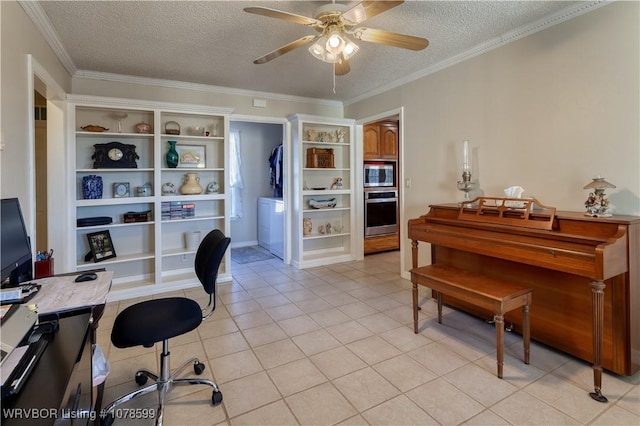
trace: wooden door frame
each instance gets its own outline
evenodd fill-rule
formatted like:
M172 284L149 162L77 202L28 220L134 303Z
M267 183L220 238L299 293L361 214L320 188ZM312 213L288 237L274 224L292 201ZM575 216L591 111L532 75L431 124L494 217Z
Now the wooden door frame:
M27 166L30 170L35 171L35 103L34 94L36 90L47 99L47 200L47 223L56 226L48 226L47 237L50 246L54 251L58 260L57 264L61 266L70 264L66 249L69 229L68 224L69 210L71 206L64 205L60 200L71 200L66 193L71 190L63 184L66 180L67 173L66 156L65 132L66 93L62 88L40 63L30 53L27 57L27 115L28 119L27 140L29 164ZM35 173L28 173L28 201L29 217L27 225L28 231L32 238L32 251L36 246L35 220L36 212L36 184Z
M404 107L401 107L386 111L357 120L355 132L356 136L356 164L362 164L364 160L363 153L363 129L364 125L392 118L398 117L398 129L399 133L398 146L398 176L399 214L398 220L399 226L400 248L400 273L405 270L405 251L403 242L407 237L407 228L401 225L406 222L404 204L405 200L404 187L404 132L403 128L404 118ZM363 223L357 227L356 234L356 250L357 260L364 259L364 228ZM356 206L356 217L364 219L364 195L362 190L358 190L355 198ZM361 167L356 170L356 188L363 188L363 171Z

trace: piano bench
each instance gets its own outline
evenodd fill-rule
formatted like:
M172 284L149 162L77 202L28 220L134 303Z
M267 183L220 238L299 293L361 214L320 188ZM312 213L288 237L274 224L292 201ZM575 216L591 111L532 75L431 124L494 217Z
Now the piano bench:
M504 314L517 308L522 308L522 326L525 364L529 364L530 350L530 330L529 307L531 303L532 289L508 281L500 280L446 265L435 264L411 269L411 280L413 284L413 298L414 332L418 334L418 284L428 287L436 293L438 308L438 323L442 323L442 293L482 308L492 311L494 316L496 331L497 361L497 374L498 378L503 378Z

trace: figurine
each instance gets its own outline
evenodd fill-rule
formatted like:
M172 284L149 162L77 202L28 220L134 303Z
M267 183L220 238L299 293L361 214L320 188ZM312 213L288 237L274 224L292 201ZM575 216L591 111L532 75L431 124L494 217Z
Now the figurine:
M312 227L313 227L311 218L303 218L303 235L306 236L310 235L312 231Z
M605 193L595 193L591 192L593 193L589 193L588 199L585 203L586 210L586 214L595 217L611 217L611 209L609 201Z
M318 230L319 234L324 235L326 232L325 227L324 225L320 225L318 228Z
M343 181L342 177L335 177L333 183L331 186L331 189L342 189L343 185Z
M307 132L307 140L310 141L316 141L317 134L316 130L312 129L309 129Z
M332 232L332 227L331 223L327 223L325 226L326 234L331 234Z
M339 129L336 131L337 135L337 139L338 143L344 143L345 141L345 133L344 129Z

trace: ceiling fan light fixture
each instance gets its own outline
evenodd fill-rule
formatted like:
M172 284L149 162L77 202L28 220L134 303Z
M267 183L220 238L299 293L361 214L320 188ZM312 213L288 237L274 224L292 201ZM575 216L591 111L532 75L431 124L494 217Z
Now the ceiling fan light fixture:
M359 46L347 38L347 39L346 43L342 52L342 57L343 55L344 59L348 59L354 55L359 50Z
M308 49L311 54L316 58L324 62L331 63L337 63L340 59L340 55L329 52L326 48L328 41L326 37L321 37Z
M326 53L325 47L324 47L326 43L326 39L325 37L321 37L313 44L308 49L311 54L315 57L320 60L324 60L324 57Z
M344 48L346 43L343 37L337 31L333 31L335 32L330 33L327 41L325 47L328 52L334 54L338 55L342 52Z

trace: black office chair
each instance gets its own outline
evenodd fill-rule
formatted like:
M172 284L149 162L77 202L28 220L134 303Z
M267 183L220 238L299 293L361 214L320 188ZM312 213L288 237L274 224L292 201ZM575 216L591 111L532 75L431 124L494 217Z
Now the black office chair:
M195 273L209 296L209 303L205 309L201 309L198 303L193 300L182 297L161 298L138 303L123 310L116 318L112 330L111 339L114 346L121 348L137 346L152 347L157 342L162 341L163 348L160 357L161 370L159 375L144 368L135 373L135 382L142 387L150 377L154 383L123 396L106 406L104 412L103 425L112 425L114 418L113 414L116 407L135 398L153 391L158 390L159 405L155 425L162 425L164 399L174 384L208 385L213 388L212 401L214 406L222 402L222 393L213 381L196 378L176 378L191 363L196 374L200 375L206 367L195 357L188 360L172 373L169 364L169 356L168 339L191 331L198 327L202 321L210 316L216 308L216 283L219 267L231 240L219 230L213 230L207 234L200 244L195 257Z

